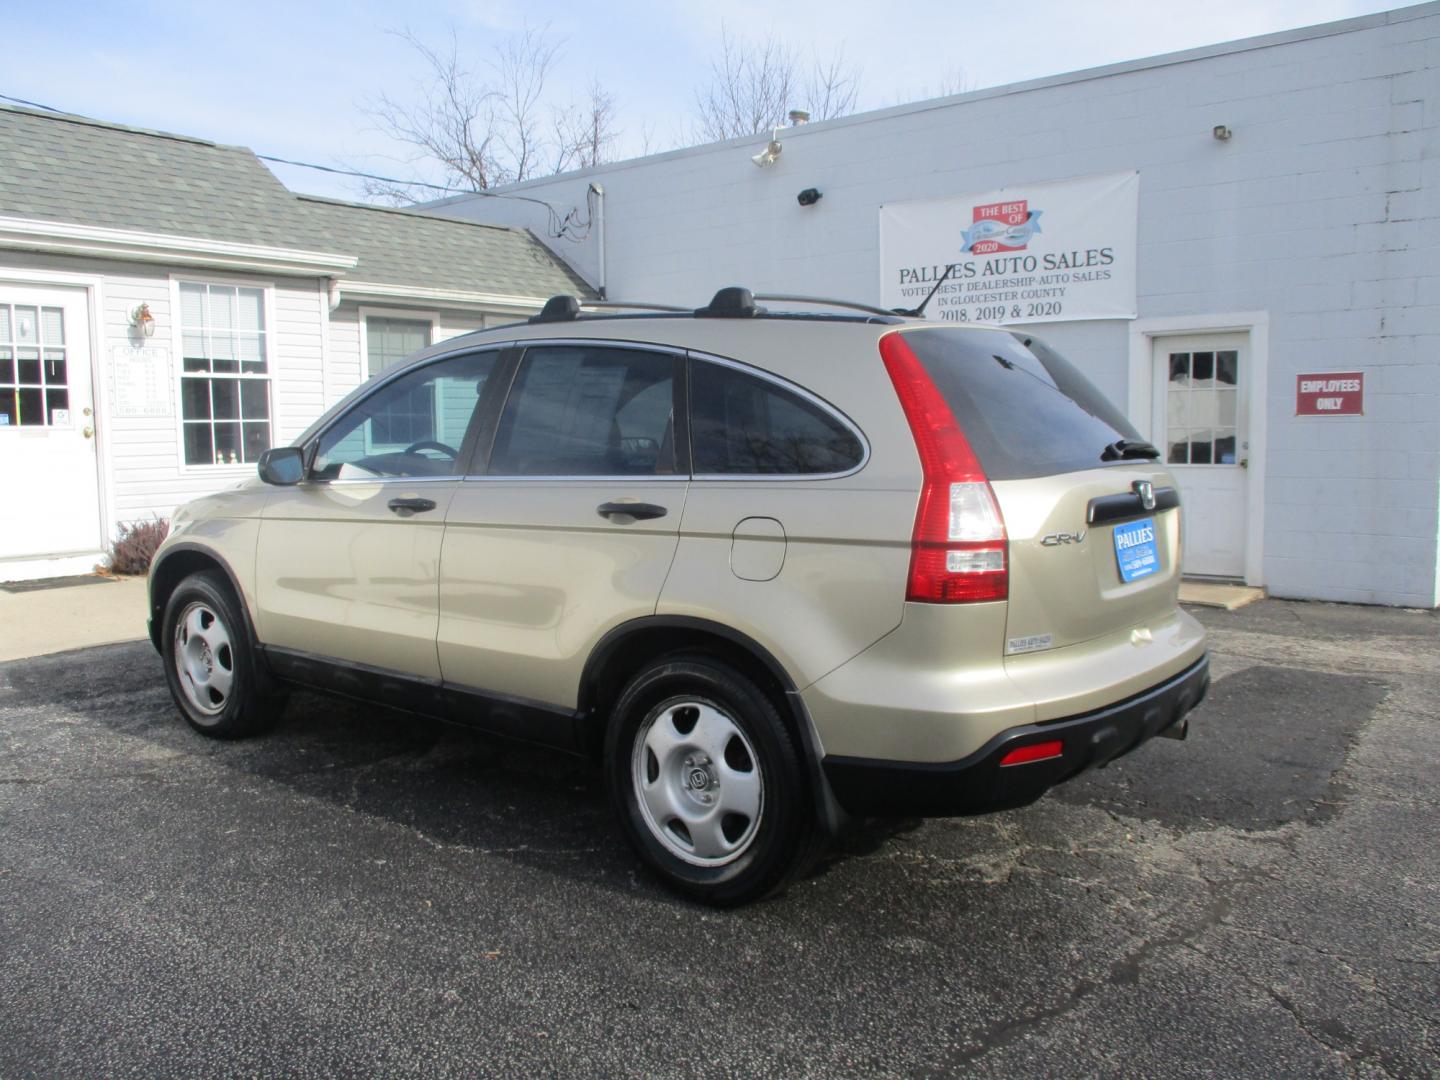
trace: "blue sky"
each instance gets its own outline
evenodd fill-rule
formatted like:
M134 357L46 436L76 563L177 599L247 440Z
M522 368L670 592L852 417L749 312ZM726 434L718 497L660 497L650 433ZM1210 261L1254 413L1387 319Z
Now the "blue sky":
M1358 15L1402 5L1364 0L1108 0L1104 4L1025 0L1004 3L811 0L646 3L628 0L581 4L560 0L382 3L373 0L222 3L109 2L40 4L0 0L7 56L0 92L99 118L200 136L284 157L413 176L402 149L376 132L362 105L380 89L399 99L411 94L423 68L411 52L388 31L407 29L438 44L454 27L464 50L482 56L500 35L546 24L564 43L555 86L561 96L578 93L595 76L618 98L623 152L640 153L646 131L655 150L683 143L694 98L724 21L731 32L760 38L772 32L798 48L826 55L839 48L862 69L861 106L873 109L920 97L959 75L973 89ZM277 165L279 176L296 190L356 198L357 182Z

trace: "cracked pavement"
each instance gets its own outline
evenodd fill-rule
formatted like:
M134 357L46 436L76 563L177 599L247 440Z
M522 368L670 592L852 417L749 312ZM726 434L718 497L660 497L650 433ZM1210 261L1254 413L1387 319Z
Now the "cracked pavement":
M1440 1056L1440 615L1271 600L1236 612L1197 611L1211 629L1215 684L1183 744L1161 739L1021 810L972 819L869 824L783 897L736 912L710 912L672 897L647 876L612 826L597 774L583 763L356 704L297 693L274 734L239 744L208 742L180 722L149 644L111 646L0 665L0 1076L198 1076L243 1073L465 1075L943 1075L1437 1077Z

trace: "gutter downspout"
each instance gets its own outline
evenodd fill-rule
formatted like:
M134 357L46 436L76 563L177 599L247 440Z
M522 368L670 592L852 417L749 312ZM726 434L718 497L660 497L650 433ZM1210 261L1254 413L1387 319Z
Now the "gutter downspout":
M332 353L330 336L331 318L341 301L341 290L339 281L334 277L319 279L319 304L321 343L321 374L322 414L332 403L330 384Z
M598 258L598 278L597 289L600 300L607 299L606 282L606 255L604 201L605 193L603 187L599 183L591 182L588 190L595 195L595 220L597 232Z

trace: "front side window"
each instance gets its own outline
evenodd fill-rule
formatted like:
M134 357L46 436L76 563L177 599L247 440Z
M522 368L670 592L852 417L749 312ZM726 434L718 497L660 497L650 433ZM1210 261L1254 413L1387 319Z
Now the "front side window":
M271 414L268 335L265 323L263 289L213 284L185 283L179 284L182 349L181 397L186 465L252 464L271 444Z
M67 357L62 308L0 304L0 427L66 426L70 424Z
M692 363L690 388L693 470L696 475L830 474L850 471L862 463L864 451L860 440L850 428L819 405L768 380L719 364L696 360Z
M675 470L673 395L676 359L668 354L587 345L537 348L527 351L498 428L489 470L491 475L542 476L613 476L673 474Z
M323 480L393 477L442 477L458 475L466 437L486 385L497 364L497 351L465 354L426 365L399 377L363 399L322 434L311 468L311 478Z

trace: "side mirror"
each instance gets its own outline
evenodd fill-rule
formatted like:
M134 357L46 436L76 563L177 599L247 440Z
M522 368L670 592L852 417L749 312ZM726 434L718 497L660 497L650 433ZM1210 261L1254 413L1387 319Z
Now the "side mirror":
M280 486L291 486L299 483L304 477L304 462L302 449L295 447L270 448L262 453L258 462L258 473L265 483Z

